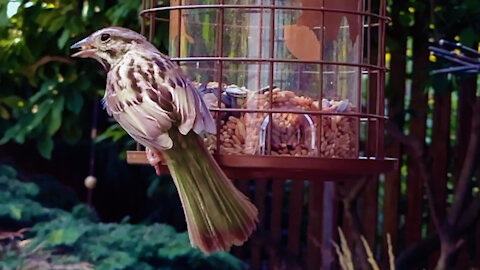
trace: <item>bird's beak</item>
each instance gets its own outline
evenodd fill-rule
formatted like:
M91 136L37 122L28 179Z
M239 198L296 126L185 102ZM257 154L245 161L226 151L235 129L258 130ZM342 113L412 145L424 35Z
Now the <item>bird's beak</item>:
M92 42L90 37L88 37L72 45L70 48L73 49L79 48L81 50L76 53L71 56L73 57L80 57L82 58L95 57L96 47L92 45Z

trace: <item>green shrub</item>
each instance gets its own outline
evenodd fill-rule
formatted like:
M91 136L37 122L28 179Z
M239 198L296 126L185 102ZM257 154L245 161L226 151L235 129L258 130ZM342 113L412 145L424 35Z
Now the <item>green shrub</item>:
M12 230L17 230L23 227L32 227L25 234L25 240L18 239L12 240L0 240L0 269L46 269L61 265L70 265L70 269L206 269L243 269L243 263L228 253L218 253L208 256L191 247L186 233L179 233L171 226L164 224L150 224L106 223L98 222L95 214L88 205L77 204L71 211L46 206L37 198L42 198L40 188L34 183L23 182L17 179L16 172L10 167L0 166L0 223L0 227ZM50 196L63 196L53 192Z

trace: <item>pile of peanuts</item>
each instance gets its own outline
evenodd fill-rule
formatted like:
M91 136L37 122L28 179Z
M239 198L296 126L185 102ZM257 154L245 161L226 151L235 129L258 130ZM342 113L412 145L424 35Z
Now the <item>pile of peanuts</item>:
M334 115L320 117L312 114L276 113L272 114L271 130L269 130L269 113L257 112L259 113L249 113L222 115L220 133L220 154L235 154L258 155L267 154L285 156L316 156L332 158L355 158L358 154L358 118ZM247 109L269 109L271 101L273 109L282 109L314 111L322 110L326 112L351 112L355 110L354 106L348 100L338 101L323 99L321 107L319 101L305 96L297 95L291 91L275 88L271 99L269 91L259 92L250 92L242 106ZM208 149L213 152L217 147L216 136L211 135L205 138ZM208 100L209 106L216 107L213 100ZM268 132L272 132L270 144L268 140Z

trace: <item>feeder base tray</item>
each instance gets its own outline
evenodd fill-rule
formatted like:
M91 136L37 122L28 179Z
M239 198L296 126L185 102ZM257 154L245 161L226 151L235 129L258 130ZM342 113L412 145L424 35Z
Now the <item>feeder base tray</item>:
M356 159L306 157L272 156L232 155L219 155L214 157L225 172L230 178L241 179L266 178L271 179L277 178L304 179L326 181L341 181L358 179L360 177L371 176L391 171L398 167L398 160L391 158L378 159L361 157ZM146 155L144 151L127 151L127 162L130 164L149 164ZM167 166L162 166L162 172L168 172Z

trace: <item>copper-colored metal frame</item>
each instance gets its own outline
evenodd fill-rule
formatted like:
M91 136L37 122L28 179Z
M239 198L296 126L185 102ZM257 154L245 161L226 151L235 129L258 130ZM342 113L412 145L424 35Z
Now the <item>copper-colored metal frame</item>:
M282 6L275 5L275 0L271 0L271 5L252 5L224 4L224 0L219 0L219 4L191 5L177 5L161 7L154 7L154 0L143 0L140 15L142 19L142 35L146 32L147 21L149 21L149 31L148 37L151 42L155 33L155 23L163 19L155 16L157 12L178 11L178 36L181 36L182 10L201 9L214 9L219 10L219 25L217 49L220 55L211 57L180 57L181 39L176 44L177 57L171 59L180 63L191 62L216 62L216 76L219 83L218 96L222 95L223 63L228 62L246 62L269 63L269 90L273 91L274 71L275 63L319 64L322 70L325 65L358 67L360 71L358 90L358 113L329 113L321 111L312 111L277 109L257 109L221 108L220 99L218 108L211 108L212 112L268 113L271 120L274 113L310 114L319 118L319 137L321 137L321 121L324 116L339 115L357 118L359 125L366 122L365 156L356 159L340 158L266 156L248 155L220 155L217 150L215 157L219 163L231 177L239 178L272 177L314 177L319 180L319 174L327 176L325 180L354 178L363 175L376 174L394 169L397 165L397 160L385 158L384 147L384 126L386 119L384 111L385 74L387 70L385 66L385 26L389 19L386 15L386 0L380 0L379 14L373 13L372 0L364 0L363 11L333 9L324 7L325 0L322 0L322 7ZM324 61L322 48L321 60L313 61L305 61L297 59L282 59L274 58L274 44L275 14L276 10L316 11L323 14L330 13L349 14L359 16L365 29L362 34L359 50L361 62L357 63ZM243 9L270 10L270 21L269 58L223 57L223 45L224 15L225 9ZM127 153L127 161L132 164L143 164L147 163L144 152L138 151L131 151ZM364 112L361 105L362 95L361 76L368 73L366 106ZM375 26L378 36L376 61L372 64L372 30ZM272 124L268 123L267 154L271 151L270 146ZM217 149L220 149L220 118L217 118ZM321 83L320 100L323 92L323 83ZM325 38L322 34L320 41L323 45ZM325 24L325 15L323 18L322 29ZM366 46L366 55L364 55L364 46Z

